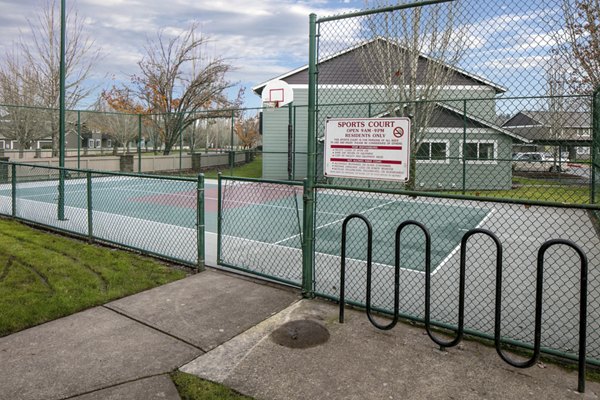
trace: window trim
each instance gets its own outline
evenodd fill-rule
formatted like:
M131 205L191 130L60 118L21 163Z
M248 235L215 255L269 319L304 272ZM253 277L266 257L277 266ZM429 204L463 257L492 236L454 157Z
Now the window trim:
M433 139L431 140L425 140L421 142L420 146L421 146L427 143L429 144L429 159L415 159L418 164L450 164L450 140L444 139ZM431 143L444 143L446 146L446 150L445 159L441 160L431 159ZM416 158L416 153L415 156Z
M493 160L481 160L478 158L477 160L470 160L466 159L464 160L467 164L496 165L498 164L497 160L498 158L498 140L494 139L467 139L466 142L462 140L459 143L459 157L462 163L463 157L463 147L464 149L463 143L467 143L488 144L490 143L493 144ZM479 157L479 146L477 146L477 152Z

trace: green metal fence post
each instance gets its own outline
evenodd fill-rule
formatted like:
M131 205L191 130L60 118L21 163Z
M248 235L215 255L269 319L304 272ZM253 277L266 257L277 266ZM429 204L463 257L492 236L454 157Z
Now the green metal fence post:
M138 139L137 144L138 164L138 173L142 173L141 150L142 129L142 115L138 113Z
M218 210L217 215L217 264L221 264L221 245L222 223L222 174L220 171L218 174L218 183L217 206Z
M288 180L292 180L293 178L293 132L293 102L288 104L288 166L287 164L288 170Z
M80 161L81 141L81 112L79 109L77 112L77 169L81 169Z
M12 163L11 166L11 177L12 199L12 208L11 212L13 218L16 217L16 201L17 179L17 173L16 164Z
M180 116L178 127L179 127L179 170L180 174L182 170L182 163L183 143L183 128L182 124L184 116Z
M296 124L297 106L293 106L293 127L292 154L292 180L295 179L296 173L295 163L296 157L295 152L296 154Z
M316 44L316 14L310 14L309 21L309 77L308 100L308 126L307 149L307 177L304 182L304 192L303 196L304 210L304 220L303 225L304 229L303 258L303 263L302 286L303 296L310 298L314 297L313 275L314 265L314 250L315 242L314 229L315 211L314 207L315 199L315 194L314 190L316 166L316 74L316 65L317 61Z
M464 195L466 192L466 142L467 120L467 102L466 98L463 102L463 130L462 153L462 194Z
M600 152L600 85L594 92L592 102L592 138L591 159L591 168L590 183L591 187L590 194L590 204L597 204L596 196L597 198L596 187L596 169L600 160L597 159Z
M86 173L87 197L87 212L88 234L88 240L90 243L93 242L93 217L92 194L92 176L91 171L88 170Z
M233 147L234 129L235 117L235 113L232 109L231 118L230 140L229 165L230 163L230 176L233 176L233 172L235 161L235 153Z
M197 272L204 271L205 267L205 214L204 197L205 193L204 184L204 174L198 174L197 193L197 258L198 256L197 265Z
M61 13L60 46L59 83L59 165L62 169L59 171L58 202L58 220L65 220L64 210L65 194L64 179L65 181L65 173L64 169L65 163L65 93L66 65L65 59L66 55L66 11L65 0L61 0L61 5L60 9Z

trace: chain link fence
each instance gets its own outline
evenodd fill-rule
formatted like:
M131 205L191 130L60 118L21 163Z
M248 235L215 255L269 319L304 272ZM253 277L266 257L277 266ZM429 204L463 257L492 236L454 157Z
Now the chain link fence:
M320 295L337 300L340 289L340 239L343 220L350 214L363 214L373 225L373 307L393 314L393 302L396 228L404 221L417 221L426 226L431 235L432 295L432 319L445 326L457 326L460 253L460 245L463 235L471 229L486 229L496 234L503 246L502 333L504 339L522 343L533 343L537 251L549 239L567 238L579 245L588 257L590 268L588 294L588 357L600 359L600 328L597 317L600 306L600 291L597 265L600 261L600 243L595 226L595 219L590 211L576 206L551 207L514 203L424 195L404 195L366 189L360 190L340 187L318 186L316 199L315 290ZM576 253L564 246L552 250L545 256L542 344L547 350L576 356L578 347L579 259ZM489 238L475 236L469 240L467 247L466 272L465 328L472 333L492 339L494 332L496 247ZM400 311L406 317L422 321L424 317L425 286L425 241L422 232L414 227L402 231L400 253ZM346 298L355 304L365 305L367 235L364 225L357 220L348 224Z
M204 257L203 196L203 178L159 177L36 166L38 165L0 162L0 214L72 234L88 239L131 249L197 267L203 268ZM61 177L64 183L61 190Z
M189 176L194 176L202 170L220 170L232 174L234 168L254 161L261 149L260 125L262 108L245 108L243 109L213 110L163 114L132 114L117 112L70 110L66 111L65 152L65 167L75 169L87 169L117 172L162 173ZM58 130L58 110L8 105L0 105L0 157L19 162L31 163L43 166L58 166L59 145Z
M302 282L302 245L303 241L302 186L297 183L224 177L219 177L218 264L295 286L300 286Z
M263 110L261 117L263 182L221 178L219 264L312 289L319 295L338 300L342 221L354 212L366 216L374 226L373 275L373 306L383 312L392 313L395 228L406 220L423 223L432 235L432 317L439 326L453 328L457 326L460 244L463 235L473 229L487 229L498 237L503 246L502 337L505 342L527 347L533 345L537 251L549 239L569 239L581 248L589 260L587 357L590 363L600 364L598 265L600 261L598 227L599 138L595 134L599 119L588 81L574 81L571 60L565 60L574 43L568 41L565 16L582 10L581 1L507 2L498 7L472 0L430 3L422 7L397 6L345 15L310 19L315 60L278 78L295 85L294 103L286 107ZM381 118L406 116L411 123L409 179L402 182L325 176L325 125L329 118ZM573 359L578 358L580 259L569 246L554 246L544 256L542 343L545 352ZM477 235L469 239L467 248L465 329L469 333L491 339L494 333L496 248L492 240ZM422 231L408 227L401 236L401 312L406 318L424 320L425 251ZM365 306L366 232L360 222L351 221L348 233L346 295L350 302ZM300 187L271 178L292 181L307 178L300 207ZM379 132L358 126L354 134L369 136ZM350 159L370 156L357 149Z

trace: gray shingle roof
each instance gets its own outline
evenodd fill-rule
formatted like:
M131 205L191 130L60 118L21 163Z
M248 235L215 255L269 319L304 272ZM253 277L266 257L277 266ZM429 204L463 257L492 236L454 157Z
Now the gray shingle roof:
M348 49L324 59L319 62L319 85L370 85L385 84L377 81L365 71L363 58L381 41L386 39L377 38ZM453 72L447 85L459 86L490 86L498 93L504 93L507 89L454 66L449 65L420 54L417 69L417 84L423 83L426 76L427 66L431 63L440 63ZM308 84L308 65L302 67L284 74L272 79L279 79L291 84ZM269 82L267 81L256 86L252 89L256 94L260 95L264 86ZM396 71L390 71L391 76L398 74L400 84L401 75L400 70ZM397 44L398 55L406 51Z

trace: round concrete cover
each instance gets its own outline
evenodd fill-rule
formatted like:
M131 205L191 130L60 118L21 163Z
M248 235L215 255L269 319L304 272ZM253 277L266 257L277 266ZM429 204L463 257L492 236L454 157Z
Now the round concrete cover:
M326 327L313 320L295 320L284 324L271 333L271 339L279 345L291 348L308 348L317 346L326 342L329 340L330 335Z

